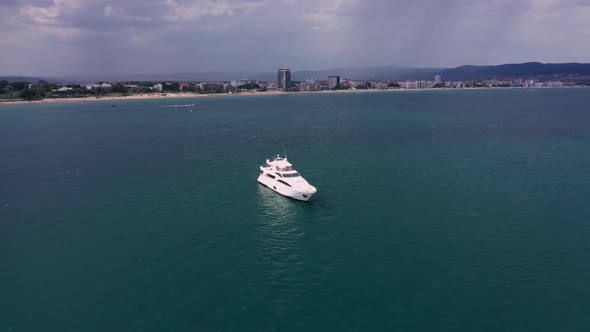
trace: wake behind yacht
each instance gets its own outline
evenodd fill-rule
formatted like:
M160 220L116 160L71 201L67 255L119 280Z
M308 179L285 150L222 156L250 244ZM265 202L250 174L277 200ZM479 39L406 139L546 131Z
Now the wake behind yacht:
M271 161L267 159L266 164L260 167L261 172L258 178L258 182L277 192L278 193L288 197L303 201L307 201L317 192L316 188L308 183L297 171L293 169L292 164L288 162L287 158L282 158L277 154L276 158Z

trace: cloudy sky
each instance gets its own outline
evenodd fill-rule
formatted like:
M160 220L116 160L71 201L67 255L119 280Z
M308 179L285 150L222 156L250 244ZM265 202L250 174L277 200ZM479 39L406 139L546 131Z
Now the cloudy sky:
M0 75L24 75L55 76L213 71L273 71L282 65L296 70L323 69L343 66L394 65L423 67L456 66L464 64L495 64L531 61L552 62L590 62L590 0L224 0L0 0L1 48L4 54L0 59Z

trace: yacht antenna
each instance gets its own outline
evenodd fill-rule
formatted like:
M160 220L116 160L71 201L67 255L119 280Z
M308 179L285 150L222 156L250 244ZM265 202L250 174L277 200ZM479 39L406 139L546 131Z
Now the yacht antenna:
M286 151L283 143L283 147L285 159L287 159L287 156Z

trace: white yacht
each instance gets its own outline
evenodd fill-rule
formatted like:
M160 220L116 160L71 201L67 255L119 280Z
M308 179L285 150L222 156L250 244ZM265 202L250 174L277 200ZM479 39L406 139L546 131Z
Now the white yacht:
M266 164L260 167L261 172L257 181L282 195L303 201L307 201L317 192L316 188L308 183L297 171L293 169L292 164L288 162L287 158L282 158L277 154L276 158L272 161L266 159Z

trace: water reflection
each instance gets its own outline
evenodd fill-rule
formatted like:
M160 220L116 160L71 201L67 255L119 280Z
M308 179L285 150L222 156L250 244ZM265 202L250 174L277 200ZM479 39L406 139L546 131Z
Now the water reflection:
M258 198L259 209L264 220L269 222L272 224L283 224L294 220L296 215L296 209L299 202L293 200L278 194L266 187L259 185L258 192Z
M306 282L303 271L306 264L305 259L305 233L303 229L304 225L302 215L309 206L305 204L282 196L263 186L259 185L258 192L258 207L259 215L256 234L258 247L257 258L259 278L266 285L260 291L267 294L263 295L271 302L274 310L284 310L283 306L288 304L290 296L300 296L303 291Z

